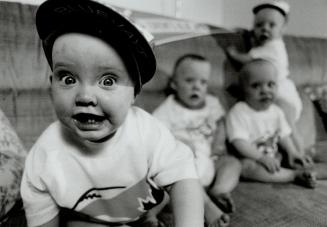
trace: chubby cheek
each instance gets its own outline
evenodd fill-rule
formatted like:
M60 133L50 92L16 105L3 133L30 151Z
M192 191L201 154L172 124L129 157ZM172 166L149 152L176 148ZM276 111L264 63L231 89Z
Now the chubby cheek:
M70 123L71 122L71 118L75 104L74 105L74 100L70 94L61 90L53 89L52 87L51 92L51 97L54 107L56 114L58 119L66 125Z
M185 91L179 90L176 92L176 97L177 95L178 99L186 103L188 102L188 92L184 90Z
M185 86L180 86L180 87L177 91L177 92L179 95L180 96L185 96L185 97L189 95L192 91L191 86L189 86L183 85Z
M112 124L118 127L122 124L125 119L129 109L134 104L135 98L134 94L134 90L132 87L131 89L127 89L124 93L122 93L112 96L102 96L106 98L101 99L101 106L106 115L108 116Z
M247 100L254 100L258 98L258 93L256 91L250 90L245 90L244 95Z

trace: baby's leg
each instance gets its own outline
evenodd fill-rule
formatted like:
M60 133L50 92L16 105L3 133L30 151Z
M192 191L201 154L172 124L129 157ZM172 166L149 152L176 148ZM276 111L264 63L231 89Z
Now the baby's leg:
M220 207L224 212L230 213L235 211L235 206L233 201L231 197L231 193L238 184L241 173L242 167L241 163L238 159L233 156L227 155L223 155L225 156L220 156L216 163L216 176L212 185L209 190L209 194L214 203Z
M253 180L261 182L278 183L283 183L294 182L306 187L311 188L315 187L316 181L315 173L311 171L305 170L294 170L281 167L279 171L273 173L269 172L260 164L255 161L248 159L243 161L242 177L246 179Z
M203 188L204 204L204 211L205 221L208 227L225 227L229 226L230 221L230 217L226 214L221 211L213 202L209 197Z
M204 187L202 187L202 191L204 203L204 209L205 223L206 223L208 227L225 227L229 225L229 220L230 220L228 215L224 213L220 209L210 198L205 190L205 186L209 185L213 180L215 173L215 165L213 160L205 156L200 155L195 159L195 163L197 171L198 176L200 180L200 182Z
M150 210L148 212L145 217L143 223L142 221L142 226L147 227L156 227L163 226L163 224L159 221L157 217L158 215L164 208L169 202L169 197L167 193L164 193L164 198L162 202L161 203Z

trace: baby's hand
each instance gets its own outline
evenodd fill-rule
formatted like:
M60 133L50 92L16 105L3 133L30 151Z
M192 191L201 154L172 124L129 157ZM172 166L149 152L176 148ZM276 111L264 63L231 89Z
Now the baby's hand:
M314 164L314 163L311 157L308 155L297 156L291 155L289 158L289 163L290 167L296 169L311 168Z
M227 56L228 55L232 57L235 56L238 52L236 46L232 45L230 47L229 45L226 49Z
M280 162L276 159L275 158L264 155L264 156L260 158L257 162L258 162L266 168L268 172L273 173L278 172L280 169Z

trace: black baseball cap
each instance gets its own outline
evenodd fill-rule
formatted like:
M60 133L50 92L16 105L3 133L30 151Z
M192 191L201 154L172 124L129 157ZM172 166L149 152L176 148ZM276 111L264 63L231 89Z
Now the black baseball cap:
M47 0L38 7L36 14L36 23L37 31L41 40L46 57L51 68L52 68L52 48L55 40L62 34L74 32L89 34L102 39L114 47L122 58L129 69L135 83L136 93L139 92L143 84L147 83L154 75L156 68L156 60L151 46L147 38L152 35L148 33L145 35L129 20L115 10L110 7L92 0Z

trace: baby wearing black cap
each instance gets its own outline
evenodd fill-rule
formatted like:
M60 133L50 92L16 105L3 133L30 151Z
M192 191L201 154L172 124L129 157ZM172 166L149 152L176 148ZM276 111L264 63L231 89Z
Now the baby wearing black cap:
M203 202L200 185L197 179L192 153L187 146L177 141L163 125L149 114L133 105L136 96L140 91L143 85L153 77L156 67L156 61L151 47L143 34L128 20L109 7L94 1L86 0L48 0L39 7L36 16L37 31L42 41L44 51L52 72L50 76L52 100L58 119L43 132L29 152L21 185L21 190L28 226L145 226L148 211L162 203L166 190L170 196L175 226L203 226Z

